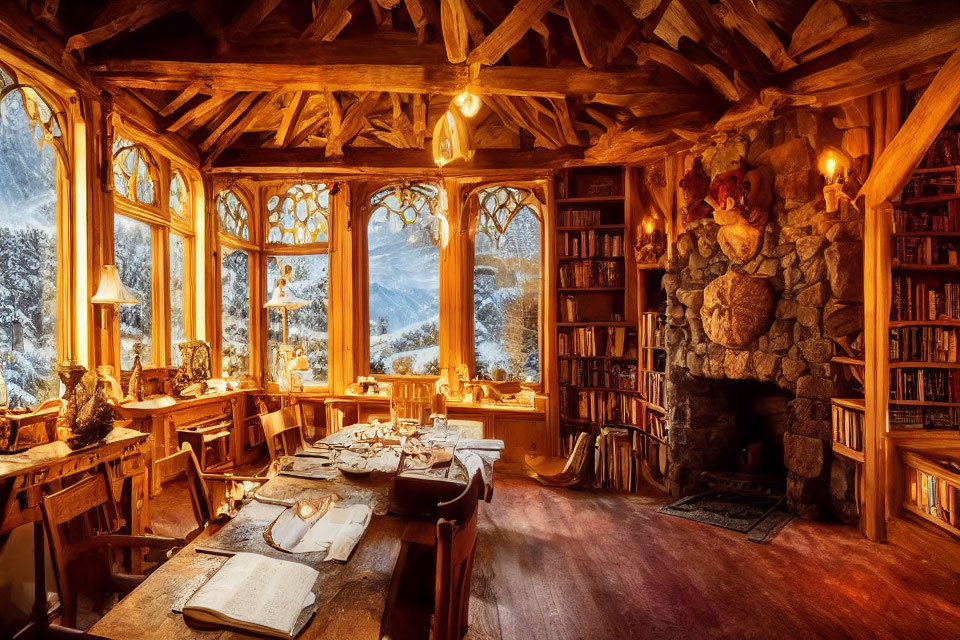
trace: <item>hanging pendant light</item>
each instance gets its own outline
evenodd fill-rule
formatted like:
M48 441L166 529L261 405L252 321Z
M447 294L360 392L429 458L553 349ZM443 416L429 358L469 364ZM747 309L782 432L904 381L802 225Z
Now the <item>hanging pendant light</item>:
M474 152L471 141L470 130L462 114L457 110L447 110L439 120L434 129L432 143L432 149L435 163L441 167L457 159L470 160L473 156Z
M468 89L464 89L454 100L455 105L465 117L470 118L476 116L480 109L481 103L480 97L472 93Z

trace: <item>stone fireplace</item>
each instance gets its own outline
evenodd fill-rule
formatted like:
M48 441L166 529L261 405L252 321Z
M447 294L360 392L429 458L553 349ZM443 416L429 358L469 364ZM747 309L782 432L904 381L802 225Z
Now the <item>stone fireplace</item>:
M830 397L846 393L845 382L831 364L835 342L851 343L862 330L862 225L858 215L849 206L834 214L826 214L815 151L838 134L814 114L800 111L757 127L739 139L708 148L702 155L704 173L712 179L738 165L766 178L772 197L764 215L756 214L747 223L743 208L734 224L724 211L686 224L663 282L667 293L668 349L666 400L670 430L669 453L669 487L675 496L685 495L703 488L705 476L719 472L749 472L775 476L787 496L788 507L803 518L821 517L830 499L831 457Z

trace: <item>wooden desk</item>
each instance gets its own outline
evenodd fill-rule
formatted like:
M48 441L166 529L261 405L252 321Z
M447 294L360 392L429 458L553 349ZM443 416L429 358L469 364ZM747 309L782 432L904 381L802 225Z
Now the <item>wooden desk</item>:
M159 406L152 400L121 405L117 410L120 415L131 420L131 427L149 435L147 455L149 459L151 496L159 494L162 480L155 472L154 461L173 454L179 449L181 440L178 430L223 422L230 422L228 460L206 471L228 469L235 464L246 462L262 453L247 446L249 437L243 424L248 411L246 390L219 392L188 399L176 399L167 406ZM194 452L202 459L200 450Z
M35 570L35 597L33 617L36 623L43 625L47 618L44 551L45 547L44 532L40 505L42 496L63 488L65 480L105 464L115 485L117 495L123 495L123 487L126 479L131 479L129 501L124 510L124 516L132 534L143 534L149 511L146 487L146 464L143 453L143 445L147 438L145 434L127 428L115 428L102 443L74 451L61 441L38 446L20 453L0 456L0 549L4 545L11 531L20 525L34 523Z

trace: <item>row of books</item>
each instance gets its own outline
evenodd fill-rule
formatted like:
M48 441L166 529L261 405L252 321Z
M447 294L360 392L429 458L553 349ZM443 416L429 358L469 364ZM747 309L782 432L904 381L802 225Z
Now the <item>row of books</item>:
M560 257L588 258L593 257L623 257L623 232L605 232L599 233L593 230L577 232L564 232L559 235L558 250Z
M894 231L902 233L919 232L960 232L960 200L950 200L952 201L931 206L926 209L914 207L895 209L893 213Z
M909 498L921 511L953 526L958 528L958 502L960 502L960 489L948 482L944 478L929 474L907 465L906 479L908 484Z
M622 261L616 260L599 260L589 259L576 262L568 262L561 265L558 271L559 283L561 288L602 287L622 287L624 282L624 266Z
M649 312L640 314L639 332L640 342L641 347L665 348L665 319L663 315L658 313Z
M842 444L856 451L863 452L863 435L864 413L839 406L833 404L832 409L833 437L835 442Z
M951 327L927 326L911 326L900 328L892 328L889 332L889 358L891 362L912 361L946 363L958 363L957 337L960 329Z
M960 370L918 368L916 369L895 369L891 371L891 378L890 401L950 402L960 402Z
M916 282L909 276L893 277L892 286L892 310L891 319L895 321L911 320L916 321L932 321L945 318L954 319L960 319L960 283L949 282L944 284L942 288L932 288L923 282Z
M956 170L944 169L943 173L939 172L916 174L908 181L902 193L902 199L911 200L921 198L939 197L957 194L957 181Z
M889 422L892 428L899 430L906 429L957 429L960 424L960 407L926 407L895 405L889 405Z
M927 236L921 237L917 236L901 237L891 238L891 250L894 264L907 265L958 265L958 241L954 239Z
M656 371L644 371L641 380L641 386L640 390L642 397L651 403L661 407L665 407L665 373Z
M560 359L559 363L558 378L560 384L567 384L578 387L586 387L628 390L637 390L637 365L628 365L614 364L610 367L605 361L591 360L576 360Z
M628 355L626 327L600 327L589 326L585 327L562 328L558 335L558 356L576 356L585 357L596 356L623 357ZM636 351L634 346L631 351Z
M577 419L600 423L637 424L641 413L641 407L635 395L616 391L578 390L574 387L563 385L559 388L559 399L561 419Z
M644 421L643 428L645 432L661 440L666 441L668 434L668 428L666 416L652 411L648 411Z
M585 209L568 208L559 210L557 223L559 227L576 226L593 226L601 224L602 212L600 209Z
M635 430L616 427L603 427L595 440L594 453L594 469L596 487L622 491L635 491L640 485L639 461L635 454L641 444Z

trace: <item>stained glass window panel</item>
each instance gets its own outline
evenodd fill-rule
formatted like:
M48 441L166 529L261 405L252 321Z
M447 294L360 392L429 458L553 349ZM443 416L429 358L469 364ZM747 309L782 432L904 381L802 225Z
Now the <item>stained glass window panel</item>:
M475 240L474 295L475 372L478 376L485 379L538 382L540 378L540 334L541 229L536 198L527 190L504 187L483 190L479 195L479 210Z
M113 150L113 167L115 192L125 199L151 205L157 205L156 197L158 174L158 170L155 162L149 152L143 146L117 135L114 141Z
M171 178L169 198L169 204L171 213L182 220L186 220L189 209L188 200L189 196L185 180L182 175L178 170L174 170Z
M221 232L249 241L249 216L246 206L236 193L231 190L223 190L216 196L216 205Z
M249 372L250 337L250 275L249 254L246 250L223 247L221 262L221 282L222 290L221 309L223 368L224 375L240 376Z
M23 93L13 90L0 101L0 367L8 392L8 404L13 407L31 407L58 394L59 383L56 372L57 354L57 199L57 155L52 145L37 146L39 128L25 108ZM0 86L14 82L5 72L0 79Z
M309 364L309 371L294 371L305 383L325 384L328 380L329 365L328 332L329 258L328 254L311 254L307 255L269 256L267 262L267 300L272 297L281 272L289 273L286 292L308 302L305 306L288 312L288 341L293 348L302 348ZM277 355L282 338L282 316L280 310L268 309L268 372L272 381L280 381L283 377L283 367L278 365Z
M267 243L295 245L326 242L328 238L329 200L330 193L327 185L322 183L305 183L291 186L284 194L271 196L267 202L268 229L267 236Z
M391 185L377 192L371 199L372 212L367 229L369 288L370 348L370 369L372 373L409 374L439 374L439 268L440 246L447 234L443 191L436 184L420 183Z
M118 214L114 217L114 249L116 266L121 280L129 292L140 302L134 305L121 305L119 315L121 350L121 368L126 371L132 368L135 354L139 353L143 365L152 362L152 269L153 263L151 229L149 224Z

